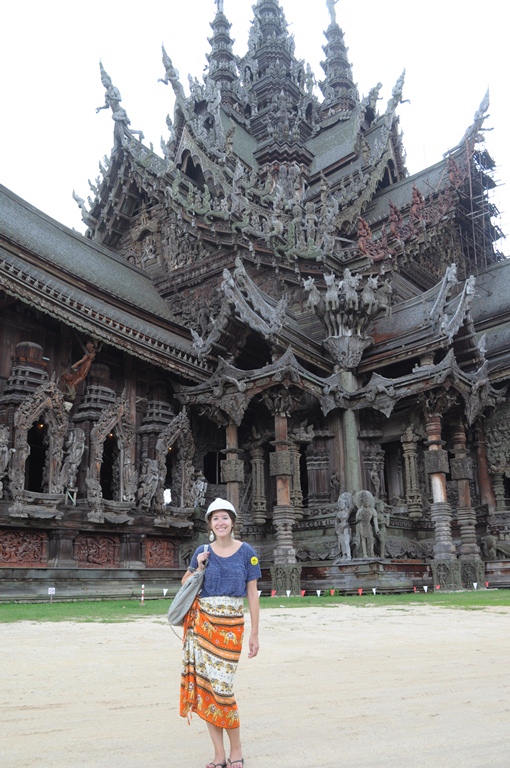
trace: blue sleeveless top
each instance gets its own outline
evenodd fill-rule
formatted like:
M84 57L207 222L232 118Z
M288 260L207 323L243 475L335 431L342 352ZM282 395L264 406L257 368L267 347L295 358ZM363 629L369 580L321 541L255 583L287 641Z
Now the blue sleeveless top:
M247 582L261 578L261 571L257 554L249 544L243 542L237 552L228 557L222 557L214 553L210 546L208 562L205 571L204 583L201 593L202 597L224 596L243 597L247 594ZM204 551L204 544L197 548L192 557L188 570L192 572L196 570L198 566L197 556Z

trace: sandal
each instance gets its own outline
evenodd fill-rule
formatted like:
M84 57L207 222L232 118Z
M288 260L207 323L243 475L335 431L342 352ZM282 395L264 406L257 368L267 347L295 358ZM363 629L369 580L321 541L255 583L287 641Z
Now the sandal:
M227 768L227 763L214 763L210 762L204 767L207 768Z
M242 768L244 765L244 758L240 758L232 761L229 759L228 760L228 764L229 768L231 767L229 766L233 766L237 763L240 763Z

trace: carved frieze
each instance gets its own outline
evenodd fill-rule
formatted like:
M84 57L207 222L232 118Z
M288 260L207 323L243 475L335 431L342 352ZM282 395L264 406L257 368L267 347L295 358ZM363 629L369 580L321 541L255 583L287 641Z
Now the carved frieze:
M147 538L146 543L146 564L148 568L173 568L178 567L178 560L177 545L172 541L156 538Z
M89 535L80 535L76 537L74 544L74 557L79 567L86 568L114 568L118 566L119 558L119 541L116 537Z
M487 455L490 471L495 474L504 474L510 472L510 403L507 401L495 410L486 421L485 426L487 449Z
M47 534L25 531L0 530L0 567L35 567L47 565Z

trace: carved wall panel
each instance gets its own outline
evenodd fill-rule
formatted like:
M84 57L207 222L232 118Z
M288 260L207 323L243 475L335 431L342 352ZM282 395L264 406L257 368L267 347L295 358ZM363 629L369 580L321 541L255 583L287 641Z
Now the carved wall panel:
M146 564L148 568L174 568L178 567L178 547L175 542L166 540L146 538Z
M79 567L86 568L113 568L118 567L119 559L119 551L120 543L117 537L89 535L80 535L76 537L74 545L74 557Z
M20 531L0 530L0 567L42 567L47 566L48 539L47 534L24 531Z

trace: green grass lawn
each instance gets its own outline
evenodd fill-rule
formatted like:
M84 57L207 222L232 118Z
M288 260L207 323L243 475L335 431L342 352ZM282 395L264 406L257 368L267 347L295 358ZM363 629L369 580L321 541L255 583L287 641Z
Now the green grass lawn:
M262 609L283 607L287 608L318 607L329 608L346 605L369 609L373 607L407 607L415 605L429 605L440 608L449 608L469 610L480 610L490 607L510 607L510 590L501 589L445 593L439 591L383 595L365 594L361 596L332 596L328 593L319 597L312 595L301 597L262 597L260 601ZM0 622L30 621L34 622L49 621L113 622L130 621L149 616L165 619L170 600L166 599L148 600L142 605L139 600L106 600L25 604L11 603L0 604Z

